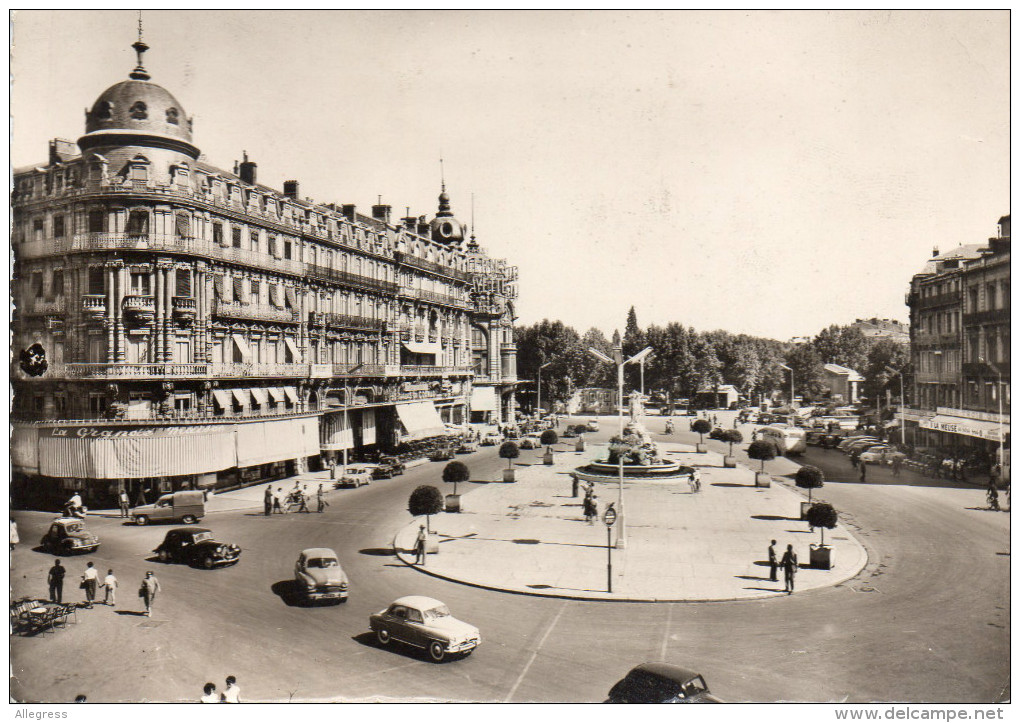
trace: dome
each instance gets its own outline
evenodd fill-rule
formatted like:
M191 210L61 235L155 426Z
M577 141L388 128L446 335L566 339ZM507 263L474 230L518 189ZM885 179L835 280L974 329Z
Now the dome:
M464 241L464 227L454 216L451 209L449 196L446 192L444 183L439 199L439 209L434 219L430 222L431 236L434 241L447 244L456 244Z
M174 138L190 143L192 138L190 123L182 106L173 95L159 85L143 80L125 80L110 87L99 96L87 114L86 134L111 130L140 132L153 135Z

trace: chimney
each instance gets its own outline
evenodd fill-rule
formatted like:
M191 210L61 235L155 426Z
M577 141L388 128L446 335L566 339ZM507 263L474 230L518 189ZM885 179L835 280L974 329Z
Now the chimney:
M422 215L418 217L417 224L417 233L422 236L430 237L430 226L426 219L426 215Z
M372 206L372 217L387 224L390 222L391 206L380 203Z
M343 204L341 208L342 209L342 213L348 220L353 221L355 220L356 208L356 204Z
M256 183L257 169L257 164L248 160L248 156L246 150L243 153L243 161L240 165L240 171L239 176L243 182L254 185Z
M938 247L933 247L932 254L933 259L939 255L939 251Z
M409 215L401 219L406 230L413 232L415 229L417 218Z
M49 165L54 165L57 163L66 161L77 156L77 148L76 144L65 139L56 138L50 141L49 146Z
M294 200L299 200L299 184L297 180L288 180L284 182L283 192L285 196Z

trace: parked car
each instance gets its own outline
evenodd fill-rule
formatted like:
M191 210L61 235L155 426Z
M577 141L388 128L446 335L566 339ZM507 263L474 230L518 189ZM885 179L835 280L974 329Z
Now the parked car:
M405 471L405 465L399 458L392 456L381 456L372 474L373 479L378 479L391 478L398 475L402 475Z
M233 564L238 561L241 551L239 546L216 541L210 529L193 527L182 527L169 530L161 544L153 551L162 562L181 562L194 566L200 566L207 569Z
M878 441L875 437L867 435L853 435L843 438L842 440L838 445L838 449L846 451L848 446L855 442L866 439Z
M52 521L48 530L41 540L41 546L54 554L65 554L88 553L95 551L100 543L98 536L88 530L83 520L71 517L58 517Z
M521 440L519 445L521 449L540 449L543 447L539 437L535 435L526 435Z
M483 446L500 445L503 441L503 436L497 432L488 432L482 437L481 444Z
M903 461L908 456L888 445L880 444L869 448L861 454L860 461L867 464L880 464L883 459L883 453L885 456L885 462L891 464L894 458L898 458Z
M429 456L429 461L444 461L453 459L455 455L456 446L448 445L444 445L436 448Z
M590 418L586 423L586 427L587 431L591 432L595 432L599 431L599 424L598 420L594 418Z
M137 506L131 512L133 521L138 525L144 525L150 522L168 522L190 524L197 522L205 516L204 492L198 490L183 490L160 496L154 504Z
M373 478L375 473L376 465L372 464L358 464L356 465L348 465L335 483L336 488L345 487L358 487L369 484Z
M648 662L634 668L610 690L607 702L612 703L721 703L720 699L712 695L703 677L695 671L668 663L658 662Z
M578 433L576 429L575 425L568 424L565 427L563 432L559 436L562 438L574 438L578 436ZM584 425L581 425L582 430L586 431Z
M480 634L476 627L453 617L446 605L437 600L422 596L405 596L397 599L387 608L370 615L369 624L381 645L387 645L393 640L426 650L433 661L440 662L449 655L469 655L480 643Z
M456 452L460 454L466 454L476 452L478 449L478 444L472 439L467 438L462 440L457 448Z
M866 440L858 440L848 445L845 449L846 453L851 454L855 452L862 453L876 446L880 446L884 444L881 440L875 439L868 439Z
M336 553L330 548L309 548L301 552L295 564L295 583L297 592L300 597L309 602L323 600L333 601L339 603L347 601L349 582L346 574L340 565Z

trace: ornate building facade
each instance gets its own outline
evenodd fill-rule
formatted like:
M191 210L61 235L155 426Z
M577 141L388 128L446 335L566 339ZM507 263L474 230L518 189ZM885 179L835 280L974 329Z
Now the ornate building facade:
M86 112L85 133L76 143L53 140L46 164L15 169L12 207L14 271L12 457L15 495L28 499L60 497L79 489L96 501L126 490L235 486L303 471L342 449L364 452L401 450L411 441L443 434L445 424L512 420L517 358L512 339L517 269L487 256L454 215L444 186L435 219L410 216L393 222L390 206L378 203L366 217L354 205L320 204L301 198L297 181L286 181L282 192L257 183L257 165L246 157L229 172L206 163L193 141L192 122L175 96L151 81L141 59L148 46L137 41L138 64L128 79L106 89Z

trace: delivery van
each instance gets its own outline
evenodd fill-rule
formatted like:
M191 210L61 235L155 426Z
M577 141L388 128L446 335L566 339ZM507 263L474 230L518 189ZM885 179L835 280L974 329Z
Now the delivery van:
M161 496L154 504L135 507L132 511L132 520L139 525L144 525L150 522L169 522L191 524L203 518L205 514L204 492L195 490L186 490L172 493Z

